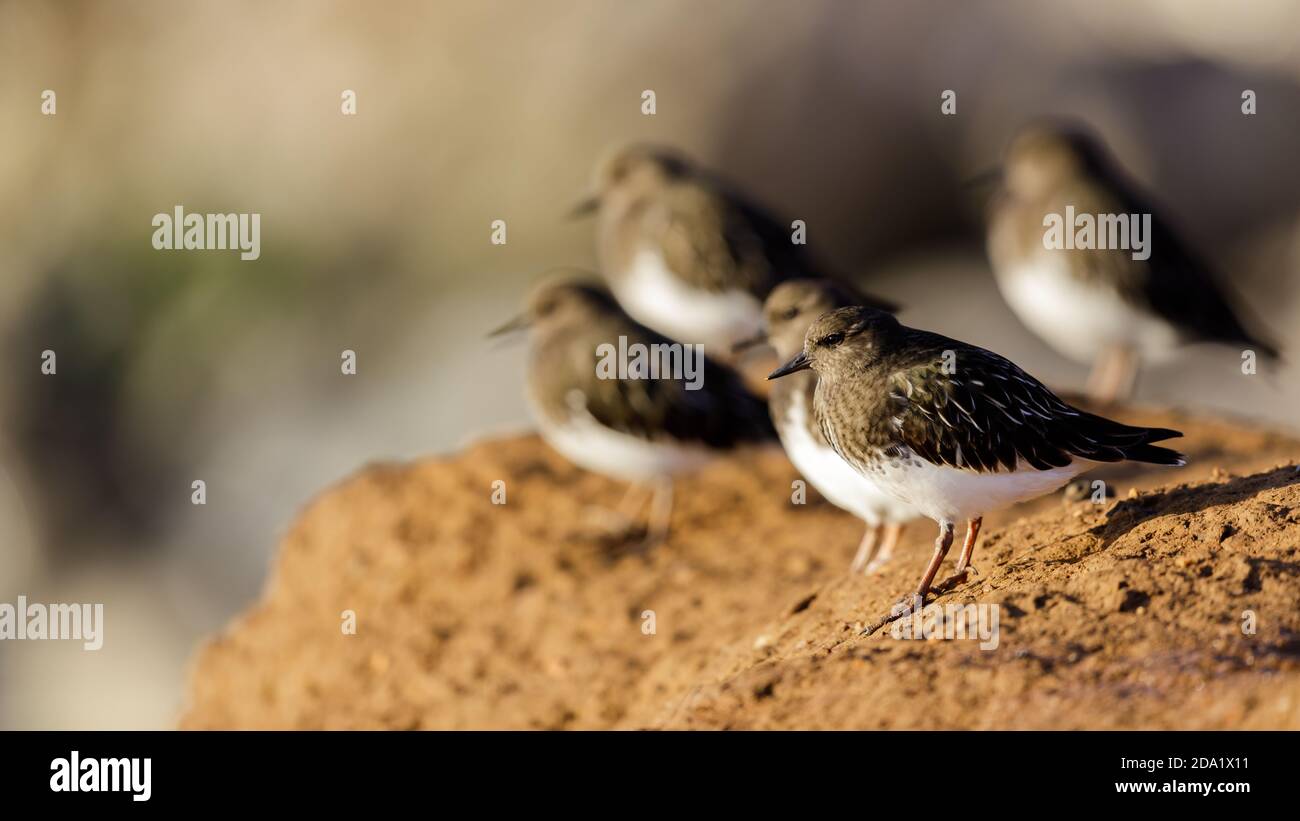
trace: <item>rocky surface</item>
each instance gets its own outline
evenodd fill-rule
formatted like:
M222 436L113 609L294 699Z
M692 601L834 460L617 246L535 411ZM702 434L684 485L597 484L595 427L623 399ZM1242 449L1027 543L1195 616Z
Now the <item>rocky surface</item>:
M1111 412L1126 421L1179 428L1191 463L1184 470L1113 466L1095 472L1115 494L1099 504L1058 494L987 517L971 580L936 599L938 604L984 604L985 628L997 605L996 649L978 638L908 640L902 623L865 638L858 633L915 584L930 553L935 527L921 520L909 527L892 563L874 577L850 577L846 568L862 532L859 522L809 493L806 505L791 504L794 470L776 448L739 454L678 482L671 540L646 554L599 532L596 508L615 508L625 488L571 466L533 436L483 442L451 458L372 466L319 496L288 531L263 599L197 655L183 728L1300 728L1300 442L1286 435L1180 414L1134 409ZM356 613L356 634L344 631L344 610ZM492 504L496 481L504 481L505 504Z

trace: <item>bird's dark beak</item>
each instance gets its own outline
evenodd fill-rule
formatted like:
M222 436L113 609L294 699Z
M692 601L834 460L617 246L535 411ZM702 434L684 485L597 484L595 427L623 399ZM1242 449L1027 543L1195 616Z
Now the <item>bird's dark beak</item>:
M600 201L599 196L593 195L576 204L568 213L568 219L577 219L589 216L595 213L599 207Z
M488 335L489 338L493 338L505 336L513 333L525 330L530 324L529 318L526 314L522 314L493 330Z
M978 173L962 181L961 187L968 190L980 188L998 183L1002 180L1003 170L1001 166L994 166Z
M739 354L766 343L767 339L765 334L761 332L753 337L735 342L732 347L731 354Z
M783 365L768 375L767 379L771 380L783 377L801 371L811 369L811 361L806 352L801 352L784 365Z

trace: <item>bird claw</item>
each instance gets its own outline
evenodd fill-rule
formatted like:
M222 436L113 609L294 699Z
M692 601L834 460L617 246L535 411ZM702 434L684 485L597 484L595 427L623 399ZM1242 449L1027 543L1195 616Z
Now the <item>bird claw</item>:
M959 585L968 581L969 573L975 569L970 567L956 573L935 585L932 589L937 593L949 592Z
M865 628L860 632L859 636L870 636L886 625L901 618L906 617L923 608L925 604L926 597L917 592L899 599L892 607L888 614Z

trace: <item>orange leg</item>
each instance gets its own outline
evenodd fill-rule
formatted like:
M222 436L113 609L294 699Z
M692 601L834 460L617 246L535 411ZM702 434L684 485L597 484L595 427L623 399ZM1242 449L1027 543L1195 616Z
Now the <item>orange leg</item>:
M939 522L940 531L935 543L935 551L923 577L914 595L922 604L952 543L954 534L954 527L952 522Z
M902 523L891 523L885 526L884 536L876 553L867 564L863 572L868 575L872 574L889 562L893 552L899 541L904 527Z
M649 513L648 532L644 547L648 549L666 541L669 534L671 515L673 504L673 481L671 477L664 476L658 478L655 483Z
M869 562L873 561L876 554L882 528L881 524L868 525L857 552L851 564L850 573L855 574L862 572Z
M964 544L956 568L956 574L961 575L971 568L970 563L982 523L982 517L976 517L968 520L968 528Z
M935 543L935 551L922 579L910 601L905 598L894 605L888 614L863 629L861 635L871 635L890 622L918 611L925 606L925 601L935 578L950 548L954 538L954 524L950 522L939 522L940 531ZM963 571L960 576L964 578L964 565L968 563L979 528L980 518L969 520L967 538L962 550ZM955 576L946 580L935 588L940 592L945 592L949 585L961 580Z
M956 586L966 581L970 571L974 570L970 563L974 548L977 541L983 517L976 517L968 520L967 534L953 575L945 579L934 588L941 592L947 592Z
M1094 365L1089 377L1086 392L1093 400L1103 404L1109 404L1129 398L1132 393L1137 374L1139 364L1137 352L1125 346L1116 345L1108 348L1101 353Z

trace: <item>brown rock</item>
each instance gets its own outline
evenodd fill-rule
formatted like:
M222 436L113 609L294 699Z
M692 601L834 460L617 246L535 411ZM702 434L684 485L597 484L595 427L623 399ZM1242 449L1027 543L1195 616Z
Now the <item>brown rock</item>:
M513 728L690 727L925 728L1300 727L1300 674L1292 636L1300 634L1300 576L1292 572L1300 536L1300 472L1268 467L1300 456L1300 442L1268 432L1149 411L1115 413L1125 421L1184 429L1190 468L1154 471L1127 465L1099 469L1096 477L1142 489L1082 521L1053 497L986 517L974 580L937 601L1001 604L997 650L982 651L975 640L899 641L886 628L866 639L844 626L871 623L916 582L930 553L935 526L925 521L909 527L891 565L870 579L846 574L862 526L830 505L791 506L784 493L795 473L778 449L740 454L681 481L670 541L648 555L612 550L606 542L574 536L583 508L616 505L624 487L571 467L532 436L484 443L454 457L368 468L311 503L286 535L263 599L198 653L181 726L189 728ZM485 489L499 476L511 480L511 503L493 507ZM357 635L342 634L340 613L357 612ZM1259 614L1255 635L1238 629L1246 610ZM646 611L654 611L655 631L644 631Z

